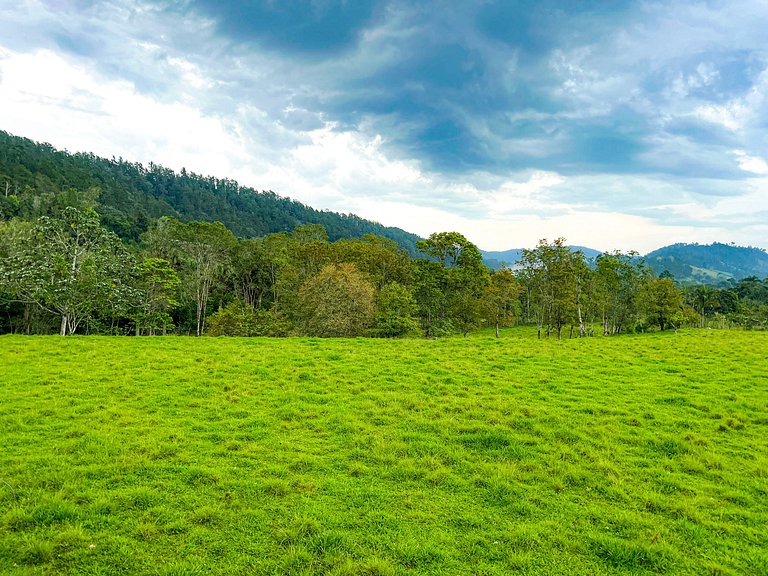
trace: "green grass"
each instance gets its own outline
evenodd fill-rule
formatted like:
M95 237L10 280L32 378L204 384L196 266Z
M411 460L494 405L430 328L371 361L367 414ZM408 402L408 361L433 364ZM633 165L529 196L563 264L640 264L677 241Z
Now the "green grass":
M382 340L0 337L0 574L49 574L130 575L287 574L378 575L419 574L623 574L760 575L768 570L768 333L701 331L560 341L537 341L528 330L513 330L498 340L486 335L465 339L386 341Z

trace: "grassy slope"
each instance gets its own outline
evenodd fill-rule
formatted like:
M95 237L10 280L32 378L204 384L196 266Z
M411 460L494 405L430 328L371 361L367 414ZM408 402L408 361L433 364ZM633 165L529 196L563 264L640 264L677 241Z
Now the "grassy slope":
M768 563L768 334L706 331L541 343L517 330L498 341L488 337L431 341L0 337L0 574L631 574L767 574Z

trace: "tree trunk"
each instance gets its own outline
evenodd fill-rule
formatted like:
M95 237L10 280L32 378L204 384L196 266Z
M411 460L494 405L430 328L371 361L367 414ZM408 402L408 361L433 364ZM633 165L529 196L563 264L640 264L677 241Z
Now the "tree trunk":
M26 335L30 335L31 329L30 320L31 306L28 302L24 304L23 321L23 330Z
M495 337L498 338L500 337L499 330L499 323L497 319L495 326Z
M66 336L67 332L67 316L66 314L62 314L62 316L60 328L60 336Z

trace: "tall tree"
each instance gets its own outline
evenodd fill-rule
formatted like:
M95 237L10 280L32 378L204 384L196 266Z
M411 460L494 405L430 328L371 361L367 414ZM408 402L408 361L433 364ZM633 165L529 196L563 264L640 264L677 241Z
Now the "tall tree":
M409 287L392 281L381 289L377 298L377 309L375 317L375 324L376 332L381 336L391 338L403 336L418 329L419 325L416 318L417 308L413 293Z
M207 306L212 284L219 278L229 264L230 253L237 243L233 234L221 223L198 222L182 223L171 218L162 218L150 233L149 242L152 251L160 256L178 263L183 281L182 284L196 307L196 333L199 337L204 331Z
M503 268L491 274L490 282L485 290L484 301L487 319L494 325L496 338L500 338L499 327L512 320L516 315L522 288L511 269Z
M435 326L435 320L442 321L445 327L457 329L465 335L482 321L483 315L482 300L485 288L489 281L489 271L483 263L479 249L458 232L434 233L424 240L417 242L418 249L432 260L430 264L422 264L416 269L418 279L417 296L421 296L420 305L425 316L431 320L425 325L427 336Z
M136 317L136 334L146 331L149 335L153 335L159 330L164 333L173 322L168 312L179 305L178 294L181 284L178 274L172 267L169 261L159 258L144 258L139 270L140 284L143 295L139 311Z
M547 328L547 337L555 329L559 340L562 327L571 322L579 321L580 331L584 334L583 301L585 280L588 272L582 252L572 250L565 244L565 238L558 238L550 244L545 238L532 250L523 250L521 261L523 269L523 277L530 285L531 302L537 321L539 339L544 324Z
M70 207L63 210L60 218L41 217L25 245L17 252L4 259L1 273L4 281L19 300L29 303L33 303L60 316L60 332L62 336L74 333L83 321L93 317L100 308L107 307L127 296L123 289L130 284L126 276L133 271L134 265L131 257L117 237L100 227L98 215L92 210L81 211Z
M649 270L635 252L623 253L617 251L612 253L605 253L598 256L595 265L595 295L596 305L601 318L604 335L619 334L628 325L637 320L637 293L642 283L650 274Z
M670 326L674 327L673 318L681 310L683 302L681 291L677 288L672 280L668 278L649 278L642 284L638 292L638 299L640 310L645 314L647 321L650 325L658 325L662 331Z

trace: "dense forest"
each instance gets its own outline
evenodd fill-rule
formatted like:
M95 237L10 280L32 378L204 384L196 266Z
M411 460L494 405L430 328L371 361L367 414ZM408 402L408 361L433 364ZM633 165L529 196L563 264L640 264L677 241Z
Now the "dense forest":
M479 249L458 232L440 232L423 239L354 217L316 211L278 196L239 187L237 183L97 157L56 151L52 147L0 133L0 185L0 332L159 335L157 334L356 336L397 337L407 335L431 337L467 333L482 326L500 327L520 322L536 326L539 337L583 337L686 326L768 328L768 281L751 277L717 286L680 287L668 273L657 276L636 253L605 253L588 258L582 250L567 246L562 238L522 251L516 268L488 269Z

